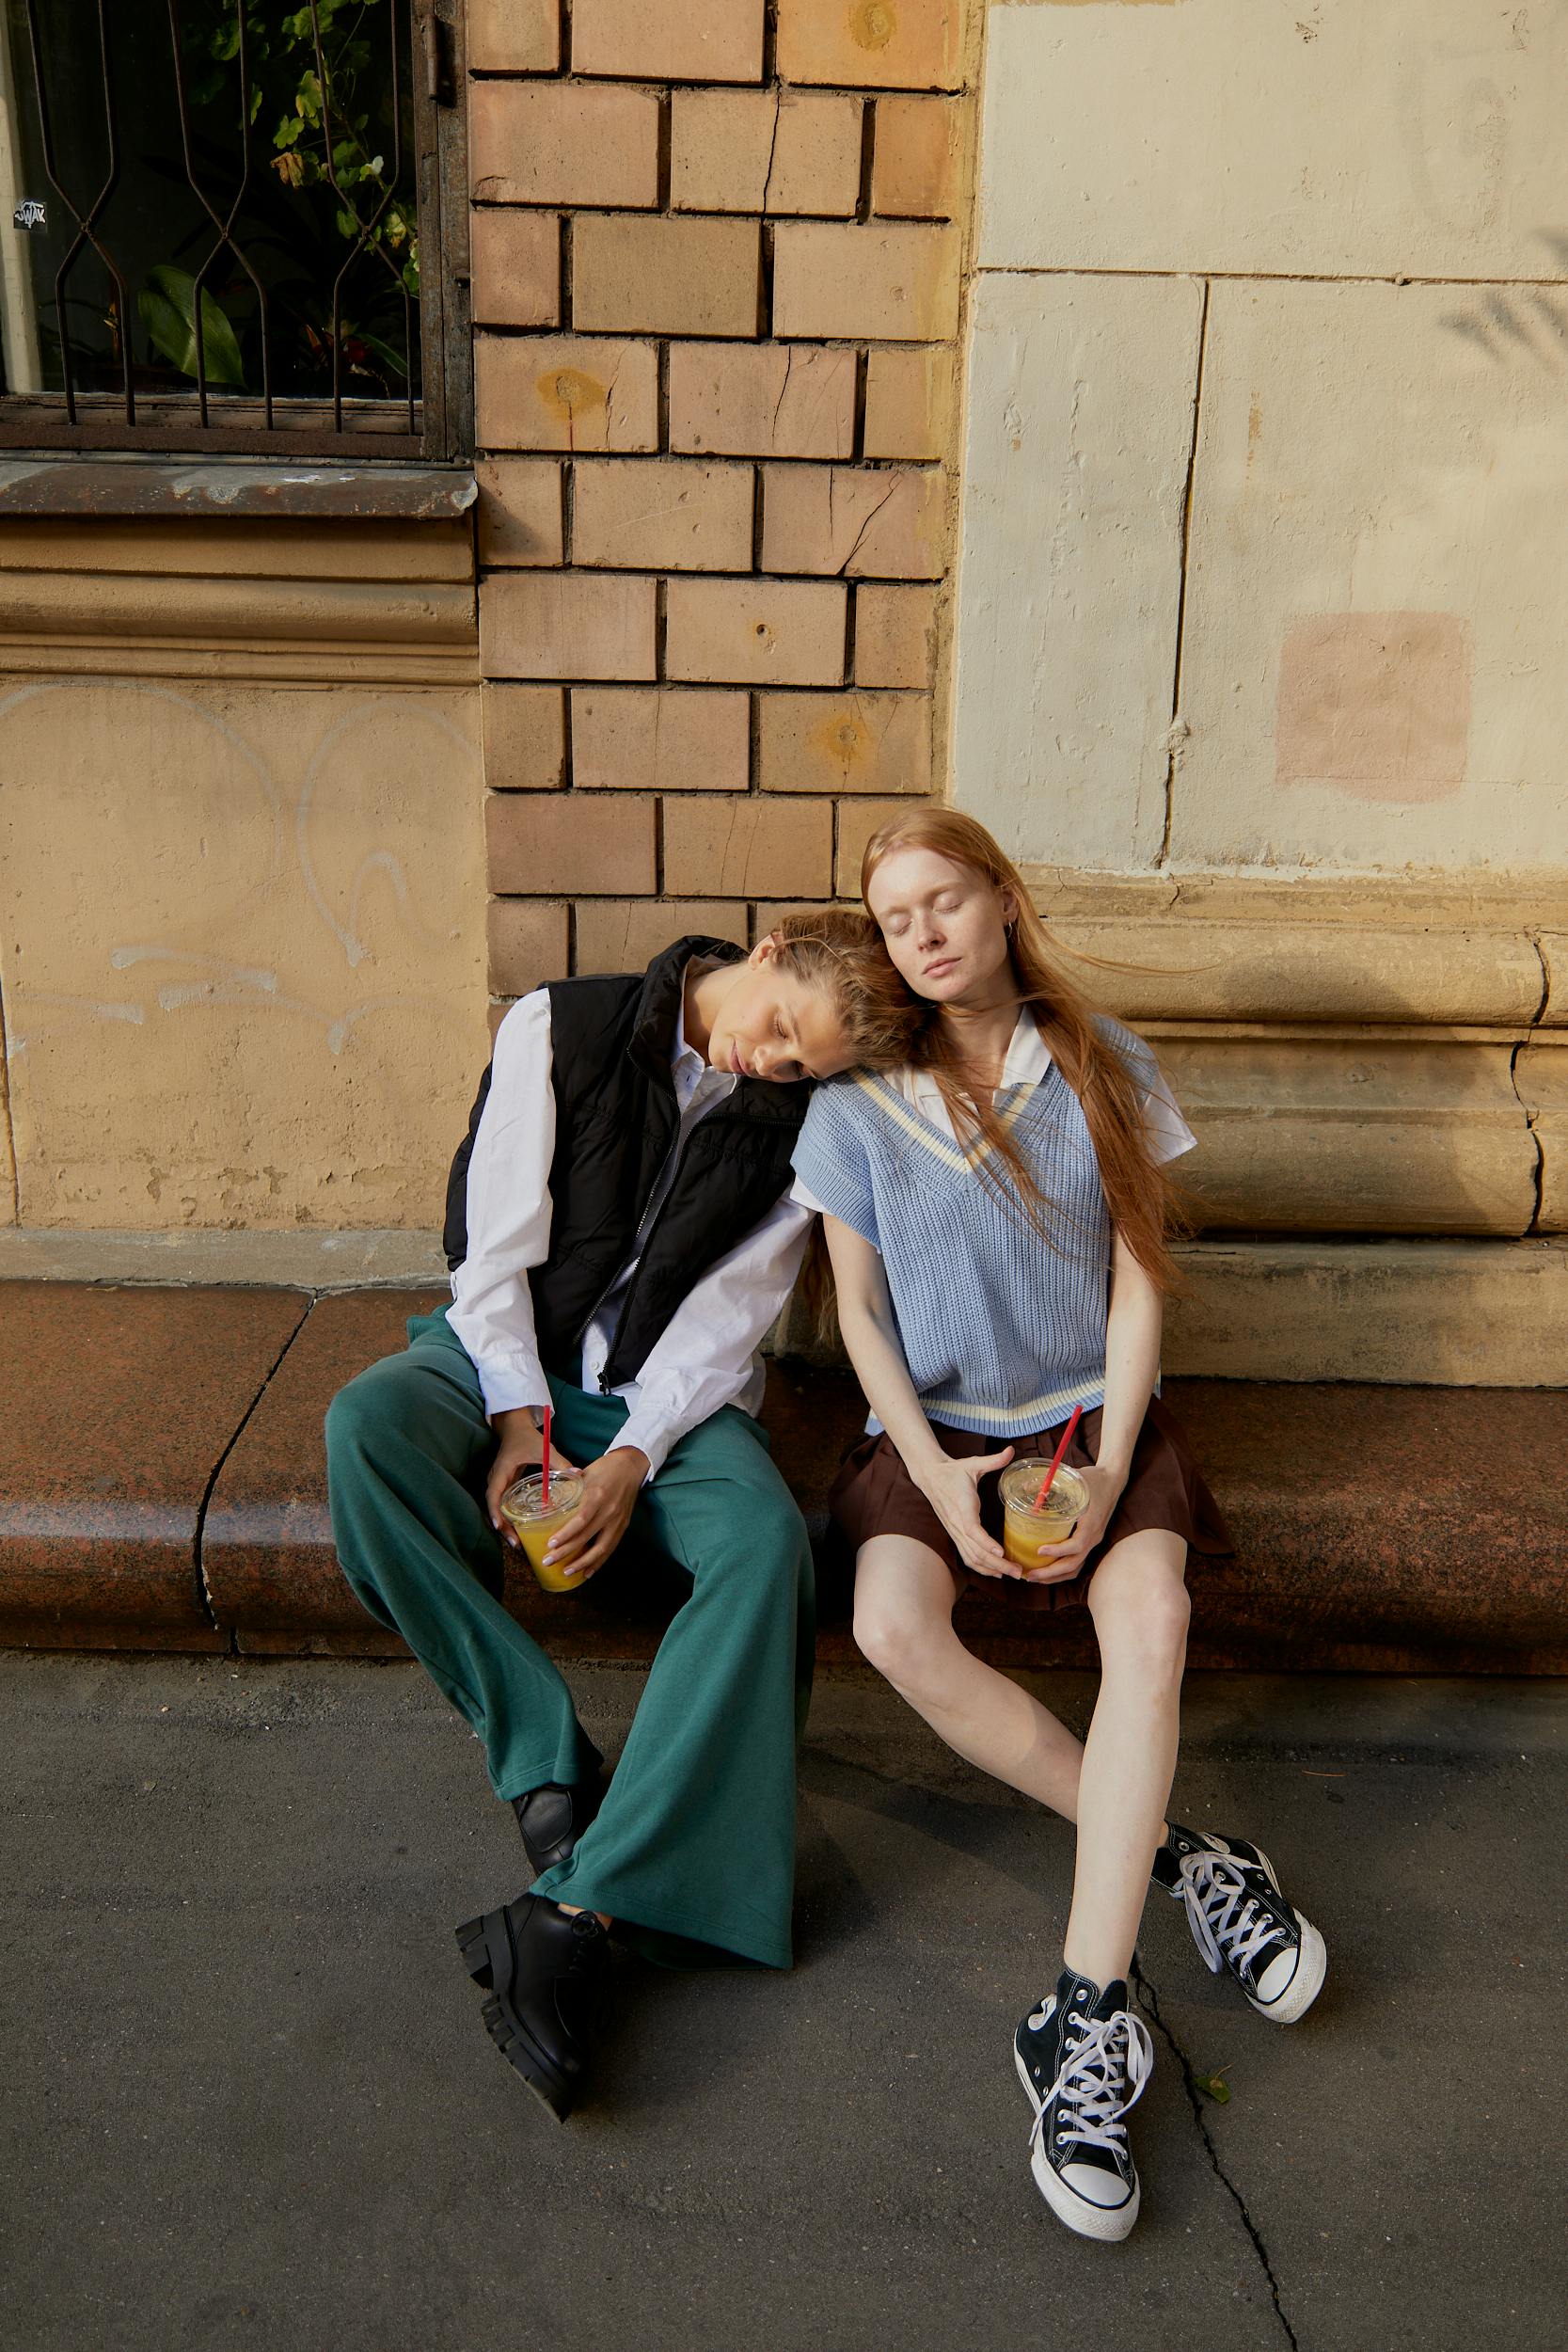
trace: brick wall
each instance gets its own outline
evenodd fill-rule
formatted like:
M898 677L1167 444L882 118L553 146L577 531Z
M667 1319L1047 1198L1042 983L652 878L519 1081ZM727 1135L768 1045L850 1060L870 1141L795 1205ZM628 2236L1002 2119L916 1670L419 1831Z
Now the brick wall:
M752 942L781 908L854 892L860 847L893 798L933 788L933 693L950 540L952 418L971 131L960 0L470 0L469 44L483 742L490 869L491 994L501 1001L559 972L634 966L685 926Z

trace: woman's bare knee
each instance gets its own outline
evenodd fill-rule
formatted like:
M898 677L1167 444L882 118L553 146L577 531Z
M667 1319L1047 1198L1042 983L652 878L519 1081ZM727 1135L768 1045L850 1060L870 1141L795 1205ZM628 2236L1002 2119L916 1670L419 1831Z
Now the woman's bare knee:
M864 1548L858 1562L853 1629L856 1645L869 1662L900 1691L919 1687L929 1676L934 1662L954 1640L951 1622L955 1588L947 1569L927 1547L899 1539L879 1538Z
M1180 1561L1150 1547L1133 1550L1139 1539L1130 1538L1105 1560L1090 1584L1089 1602L1105 1670L1130 1673L1155 1683L1180 1679L1184 1664L1191 1609Z
M853 1625L855 1642L867 1661L900 1689L919 1680L944 1644L952 1638L950 1622L945 1616L904 1608L884 1599L868 1604L857 1603Z

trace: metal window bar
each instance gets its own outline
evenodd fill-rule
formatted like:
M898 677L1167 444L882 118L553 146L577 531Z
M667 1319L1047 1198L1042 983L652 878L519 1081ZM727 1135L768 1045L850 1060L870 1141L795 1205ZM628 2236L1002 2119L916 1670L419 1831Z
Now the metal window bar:
M232 243L231 231L251 183L249 27L243 0L237 10L240 121L244 169L227 217L221 217L198 180L194 157L183 59L184 31L178 0L167 0L182 153L190 184L218 231L218 239L195 276L193 321L197 371L197 394L202 429L210 428L206 375L205 329L202 297L208 276L222 250L229 248L252 284L258 303L261 361L264 430L274 430L269 326L265 287L240 247Z
M384 183L382 200L368 221L362 221L347 191L340 185L330 94L330 81L323 46L319 0L309 0L317 57L328 183L359 230L356 245L339 271L333 286L333 393L335 428L341 431L341 296L344 278L363 252L372 251L385 263L401 291L404 316L404 348L408 362L410 434L416 430L413 387L413 342L410 302L405 281L391 263L375 233L389 210L394 189L402 174L402 131L399 44L391 42L391 121L393 135L392 171Z
M103 115L103 167L88 176L62 158L56 110L65 38L63 0L24 0L39 164L72 233L54 273L53 312L58 338L58 391L0 392L0 446L189 449L299 455L355 445L365 457L459 457L469 446L470 396L463 155L460 0L388 0L358 10L355 33L373 16L382 78L373 160L359 138L364 120L341 102L321 0L308 0L322 144L318 167L344 246L325 301L330 385L302 395L278 383L279 291L254 251L258 163L253 118L261 104L250 10L256 0L232 0L239 142L234 179L217 186L210 136L204 159L190 80L190 0L166 0L171 105L187 208L196 223L181 243L206 245L189 285L190 389L142 381L134 348L139 313L107 218L122 183L126 138L110 0L91 0ZM92 387L92 364L80 365L71 321L72 274L90 253L113 288L107 326L114 390ZM236 389L214 352L215 326L234 334L212 293L227 255L256 314L245 326L260 383ZM360 338L353 307L366 271L387 280L381 301L393 335ZM350 380L367 356L400 355L401 389L365 394ZM418 242L418 295L386 231L405 240L410 227ZM71 88L72 129L85 119L88 92ZM423 50L424 74L411 72L415 42ZM356 147L364 171L344 168Z
M85 245L91 244L114 283L123 368L126 423L135 423L135 392L124 325L127 315L126 287L111 255L99 240L92 226L114 193L120 175L112 68L103 0L98 0L97 10L107 151L107 175L84 214L78 211L60 179L55 160L54 128L45 90L37 0L26 0L26 17L43 164L49 183L75 223L77 233L55 275L55 300L60 333L66 411L71 422L76 422L75 392L70 336L66 321L64 286Z

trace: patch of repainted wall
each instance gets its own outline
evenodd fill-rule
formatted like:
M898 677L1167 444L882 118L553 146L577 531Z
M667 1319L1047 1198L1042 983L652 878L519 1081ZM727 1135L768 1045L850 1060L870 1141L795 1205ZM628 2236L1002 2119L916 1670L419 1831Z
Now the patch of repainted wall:
M485 885L474 691L313 688L93 675L0 685L0 961L23 1224L155 1231L186 1226L428 1227L438 1222L445 1169L487 1050L482 909Z
M1342 613L1311 616L1291 626L1282 644L1276 737L1276 777L1281 784L1314 782L1330 785L1361 799L1406 803L1453 797L1465 781L1471 699L1471 631L1468 622L1454 613Z

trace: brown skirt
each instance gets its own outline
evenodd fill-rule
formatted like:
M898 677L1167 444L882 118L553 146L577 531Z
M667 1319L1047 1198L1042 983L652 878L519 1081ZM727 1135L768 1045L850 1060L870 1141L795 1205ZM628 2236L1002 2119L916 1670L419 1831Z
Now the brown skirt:
M1053 1610L1085 1600L1096 1566L1113 1546L1132 1534L1153 1528L1176 1533L1196 1553L1227 1556L1234 1550L1222 1514L1203 1477L1180 1424L1159 1399L1151 1399L1134 1447L1129 1478L1101 1542L1072 1579L1041 1584L1014 1581L1005 1585L1022 1606ZM854 1551L879 1534L900 1534L920 1541L943 1559L956 1578L965 1584L986 1581L963 1567L956 1546L886 1435L864 1436L847 1450L829 1498L830 1514ZM956 1459L995 1452L1011 1443L1014 1459L1053 1454L1065 1423L1010 1441L932 1422L933 1433L945 1453ZM1095 1462L1103 1412L1097 1408L1084 1413L1064 1459L1076 1468ZM982 1524L1000 1542L1003 1516L997 1475L986 1477L980 1490Z

